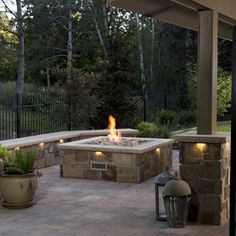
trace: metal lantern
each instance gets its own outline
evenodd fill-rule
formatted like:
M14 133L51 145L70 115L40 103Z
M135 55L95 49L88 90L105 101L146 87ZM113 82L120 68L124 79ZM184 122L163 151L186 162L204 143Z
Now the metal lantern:
M169 180L172 179L173 179L173 175L170 174L169 169L167 166L165 169L160 175L156 176L155 180L155 192L156 210L156 220L163 221L167 221L167 218L164 205L162 194L164 187Z
M188 213L189 205L189 201L191 197L191 190L189 186L185 181L178 179L173 179L175 180L170 180L165 186L163 190L163 198L169 226L174 228L183 227L186 225Z

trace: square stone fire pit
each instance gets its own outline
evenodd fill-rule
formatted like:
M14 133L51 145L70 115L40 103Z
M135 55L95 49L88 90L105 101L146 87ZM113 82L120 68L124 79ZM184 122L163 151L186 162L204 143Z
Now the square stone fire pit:
M87 139L57 145L60 151L61 171L61 176L69 178L94 179L99 180L108 180L120 182L138 183L157 175L163 171L165 165L169 165L171 168L172 162L172 152L174 140L170 139L155 139L145 138L123 137L121 139L122 145L114 142L108 142L108 137L98 137Z

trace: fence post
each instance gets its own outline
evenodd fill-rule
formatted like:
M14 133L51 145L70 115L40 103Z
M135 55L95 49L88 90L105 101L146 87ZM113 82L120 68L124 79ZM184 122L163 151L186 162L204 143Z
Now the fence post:
M143 119L145 123L147 120L147 98L146 94L144 94L143 99L144 104L143 105Z
M72 125L71 122L72 124L72 119L71 115L72 116L71 112L72 112L71 95L70 93L69 95L67 91L67 97L68 109L67 113L68 111L68 116L67 127L68 131L71 131L72 129Z
M21 95L22 94L18 93L16 95L16 132L17 138L20 138L21 136Z

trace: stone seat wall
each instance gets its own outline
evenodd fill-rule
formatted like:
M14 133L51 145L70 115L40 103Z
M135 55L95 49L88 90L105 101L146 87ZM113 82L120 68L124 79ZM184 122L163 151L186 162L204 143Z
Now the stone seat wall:
M17 149L30 150L36 150L36 162L35 164L36 168L43 168L54 165L59 163L59 152L57 148L57 144L64 143L79 140L92 137L99 136L105 136L109 134L109 130L82 130L78 131L65 131L52 133L33 136L15 139L8 140L4 140L0 141L0 144L7 148L9 150L13 151ZM123 136L136 136L139 131L132 129L117 129Z

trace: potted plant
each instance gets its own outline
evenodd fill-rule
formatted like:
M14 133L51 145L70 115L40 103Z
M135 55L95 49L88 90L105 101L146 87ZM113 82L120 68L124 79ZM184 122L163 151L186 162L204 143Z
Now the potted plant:
M3 158L10 155L9 151L5 148L1 146L1 143L0 146L0 173L3 172L4 168L3 170L4 167L3 160Z
M3 200L2 203L3 206L9 208L25 208L34 205L34 197L38 184L38 176L42 175L38 171L34 172L34 164L36 156L36 153L32 151L28 151L18 150L14 153L10 153L9 151L6 151L4 147L0 147L0 150L5 150L0 152L5 154L1 157L3 161L4 165L4 172L0 173L0 187Z

